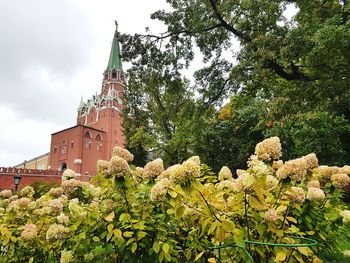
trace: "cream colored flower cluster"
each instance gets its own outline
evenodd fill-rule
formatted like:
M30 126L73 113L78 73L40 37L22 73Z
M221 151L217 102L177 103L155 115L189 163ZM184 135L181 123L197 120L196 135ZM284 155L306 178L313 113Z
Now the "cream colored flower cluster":
M307 196L306 198L311 201L323 201L325 198L325 194L323 190L319 188L315 187L309 187L308 189Z
M70 263L74 261L73 252L71 251L67 251L65 250L61 252L60 263Z
M132 154L127 150L121 147L117 146L115 146L113 150L113 151L112 155L114 156L118 156L124 159L128 162L132 162L134 158L133 154Z
M168 178L164 178L160 180L152 187L150 195L150 199L153 201L159 201L163 200L167 193L168 189L170 189L172 185L172 183Z
M279 182L277 178L271 175L267 175L266 177L265 186L266 190L269 190L270 191L274 189L278 186Z
M50 196L55 197L60 197L64 192L62 188L60 187L56 188L51 188L48 193L49 193Z
M305 198L305 193L304 189L303 189L299 187L291 187L291 189L288 193L292 201L299 203L303 203L304 202L306 197Z
M304 178L307 173L307 163L305 159L303 158L299 158L292 160L288 161L277 170L276 175L279 179L283 179L289 176L292 179L296 181L300 181L304 179Z
M24 197L17 200L13 201L9 204L9 210L15 210L15 211L17 210L24 209L28 207L31 201L32 200L26 197Z
M12 202L18 200L18 195L13 195L7 199L9 200L7 201Z
M24 188L20 190L20 196L25 197L32 197L35 193L34 189L32 188L34 187L28 186L24 187Z
M58 213L62 211L63 210L63 206L62 201L61 199L53 199L51 200L50 200L46 202L46 206L50 208L52 212L57 214Z
M343 218L343 223L350 223L350 211L348 210L344 210L340 212L340 216L344 217Z
M279 219L279 217L276 210L274 209L268 209L265 213L265 220L271 222L275 221Z
M226 192L237 192L237 186L233 179L229 180L227 180L221 181L221 182L217 184L217 189L220 190L224 190Z
M330 166L322 165L313 170L313 171L315 174L329 178L334 174L339 173L339 167L334 166Z
M333 184L336 188L343 188L349 185L350 181L350 177L346 174L336 173L338 174L334 174L331 176L331 180Z
M58 223L65 225L67 225L70 221L69 217L63 213L61 213L58 217L57 215L57 219Z
M232 173L230 169L226 166L223 166L219 172L218 177L219 181L229 180L233 179Z
M38 231L36 225L34 224L27 224L24 226L24 230L21 233L21 237L25 240L31 240L35 239L38 235Z
M110 161L109 164L108 170L108 174L117 177L123 177L131 171L127 161L121 157L117 156L113 156Z
M58 240L60 240L65 239L69 232L69 229L60 224L51 224L46 233L46 239L48 242L52 242Z
M317 167L318 167L318 160L316 154L312 153L311 153L307 155L302 157L306 162L306 165L308 170L313 169Z
M75 218L85 218L87 213L84 208L79 204L79 200L76 198L69 200L69 202L68 207L71 215Z
M80 188L82 187L82 182L78 180L74 179L68 179L70 180L66 180L61 183L61 188L63 189L64 193L69 194L67 195L72 194Z
M311 170L317 167L318 163L318 160L315 154L312 153L302 157L292 160L290 160L286 162L278 168L276 175L279 179L283 179L289 176L292 180L299 181L303 180L306 175L308 170Z
M12 191L10 190L4 190L0 192L0 197L5 198L3 199L8 198L12 196Z
M159 180L163 178L170 178L170 176L174 171L180 167L182 166L180 164L176 164L174 165L173 165L169 167L164 171L157 177L157 180Z
M147 170L152 171L147 173L154 175L158 174L157 183L152 187L151 192L151 200L155 201L164 199L169 189L175 184L185 184L196 178L200 175L200 161L198 155L190 158L181 164L174 165L169 167L164 172L163 163L157 162L152 164L152 166L145 166L144 171L144 176L147 180L151 175L145 175Z
M105 160L98 160L97 163L97 171L101 173L106 174L108 171L109 166L109 162Z
M172 171L170 175L170 180L176 184L180 184L181 185L191 181L200 176L200 167L198 163L193 161L194 160L189 159Z
M158 176L164 171L163 160L159 158L158 158L146 164L143 171L143 178L146 180L148 180L152 178L156 178Z
M344 166L340 168L339 167L339 172L342 173L349 175L350 175L350 166L348 165L346 165Z
M74 171L70 169L66 169L63 173L62 177L62 181L64 181L76 178L76 175L75 171Z
M317 180L313 179L308 182L308 187L313 187L320 188L320 182Z
M250 169L250 173L251 171L255 176L260 177L265 176L271 173L271 171L270 167L260 160L254 155L253 154L250 158L249 162L248 160L248 165Z
M255 148L255 155L261 160L268 161L273 160L277 160L281 157L282 153L282 149L280 141L281 140L277 137L271 137L257 144Z

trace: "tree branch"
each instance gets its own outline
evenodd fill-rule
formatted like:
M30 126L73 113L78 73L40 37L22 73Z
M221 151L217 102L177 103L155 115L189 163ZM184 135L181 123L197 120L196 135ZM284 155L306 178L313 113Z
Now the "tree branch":
M215 0L209 0L210 3L213 10L214 14L221 23L222 26L239 38L248 42L251 42L252 40L251 36L244 33L236 29L231 25L226 22L218 10Z

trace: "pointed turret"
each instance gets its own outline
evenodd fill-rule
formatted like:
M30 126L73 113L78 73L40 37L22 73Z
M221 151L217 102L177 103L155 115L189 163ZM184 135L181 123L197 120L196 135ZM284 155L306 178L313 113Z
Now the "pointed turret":
M112 70L114 69L122 71L122 67L121 56L119 40L118 25L117 21L115 21L116 28L112 43L109 59L107 67L107 70Z

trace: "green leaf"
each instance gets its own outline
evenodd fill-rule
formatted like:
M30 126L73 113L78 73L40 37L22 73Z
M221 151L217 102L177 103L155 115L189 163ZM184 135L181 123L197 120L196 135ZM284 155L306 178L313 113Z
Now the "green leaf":
M286 252L282 250L281 250L277 252L276 255L276 260L279 261L284 261L286 258Z
M138 233L137 231L137 240L141 240L143 238L147 235L147 233L143 231L139 231Z
M133 236L133 232L127 231L123 233L123 236L126 237L132 237Z
M170 244L164 243L162 247L162 249L165 253L169 253L170 246L168 245Z
M246 174L248 175L244 176L243 180L243 184L245 188L248 188L254 184L255 180L254 176L251 174Z
M176 219L180 219L183 215L185 211L185 207L183 206L181 206L176 209L176 213L175 215Z
M176 198L177 197L177 193L174 191L168 191L168 193L172 198Z
M109 224L107 227L108 232L112 232L113 231L114 225L113 224Z
M137 243L135 241L132 245L131 250L132 254L133 253L136 251L137 247Z
M237 246L241 247L245 247L245 243L243 238L239 236L234 236L234 242L235 242Z
M153 246L153 250L156 251L154 252L158 254L160 249L160 246L158 241L154 241Z
M205 251L200 252L202 253L197 254L194 261L198 261L203 255Z
M108 222L112 222L115 216L115 214L113 210L109 215L105 217L105 220Z
M113 230L114 235L118 238L122 238L122 234L121 230L120 230L116 228Z

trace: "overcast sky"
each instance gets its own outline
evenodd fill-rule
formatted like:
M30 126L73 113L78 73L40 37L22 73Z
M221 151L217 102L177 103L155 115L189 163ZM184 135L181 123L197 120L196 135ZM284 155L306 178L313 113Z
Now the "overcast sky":
M115 26L113 20L118 19L120 32L127 33L143 32L146 26L156 26L149 18L150 13L166 6L165 0L130 0L126 1L112 0L89 1L85 0L0 0L0 153L0 166L12 166L45 153L49 151L51 134L58 131L75 125L77 109L82 95L86 100L96 92L100 92L102 75L107 63Z

